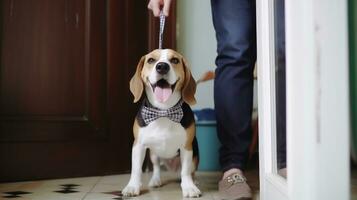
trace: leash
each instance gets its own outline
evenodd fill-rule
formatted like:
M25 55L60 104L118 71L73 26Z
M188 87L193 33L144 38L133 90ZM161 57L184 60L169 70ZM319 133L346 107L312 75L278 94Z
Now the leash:
M163 11L161 11L160 14L160 22L159 37L159 49L162 49L163 37L164 28L165 24L165 14L164 16Z

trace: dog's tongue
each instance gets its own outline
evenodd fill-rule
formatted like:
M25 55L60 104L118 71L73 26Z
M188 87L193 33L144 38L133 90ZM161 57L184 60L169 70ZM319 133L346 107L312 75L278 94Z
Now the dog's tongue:
M165 87L163 88L159 87L155 87L154 92L155 96L158 101L162 103L167 101L171 95L172 93L172 89L169 87Z

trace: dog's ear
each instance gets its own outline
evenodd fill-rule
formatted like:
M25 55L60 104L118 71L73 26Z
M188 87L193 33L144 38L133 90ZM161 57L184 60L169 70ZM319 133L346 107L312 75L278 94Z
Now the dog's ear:
M134 97L134 103L138 102L140 99L142 95L144 89L144 85L142 80L141 77L141 72L144 64L145 58L145 56L142 56L137 66L136 71L133 77L131 78L130 83L130 90Z
M182 97L185 102L190 105L192 105L196 104L196 100L194 96L196 91L196 82L192 76L190 69L186 60L184 59L186 58L182 58L182 61L185 75L184 82L182 90Z

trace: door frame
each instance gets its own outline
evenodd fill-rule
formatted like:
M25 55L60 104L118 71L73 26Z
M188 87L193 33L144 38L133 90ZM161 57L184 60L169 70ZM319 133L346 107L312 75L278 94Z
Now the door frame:
M287 199L288 195L288 190L286 180L277 174L276 135L276 122L275 118L276 114L275 97L275 56L274 23L274 8L273 1L259 0L257 2L257 56L258 78L258 100L259 122L259 133L260 177L260 198L263 199L275 199L274 200Z
M260 198L264 200L297 199L349 199L350 195L349 184L349 103L348 66L347 1L325 0L312 1L308 0L286 0L285 7L286 47L287 131L287 154L288 176L287 181L276 174L275 103L274 78L274 19L273 6L274 0L257 0L257 7L258 77L259 119L260 184Z

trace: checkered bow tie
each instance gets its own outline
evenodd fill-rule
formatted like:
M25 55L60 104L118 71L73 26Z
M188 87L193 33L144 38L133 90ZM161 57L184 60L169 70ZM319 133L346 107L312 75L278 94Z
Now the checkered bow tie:
M148 102L145 104L144 105L141 112L142 116L143 119L146 124L148 124L154 121L159 118L164 117L166 117L175 122L180 123L182 118L183 118L183 113L182 106L183 102L181 99L176 105L168 109L159 109L154 107Z

